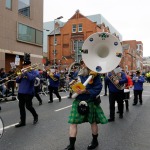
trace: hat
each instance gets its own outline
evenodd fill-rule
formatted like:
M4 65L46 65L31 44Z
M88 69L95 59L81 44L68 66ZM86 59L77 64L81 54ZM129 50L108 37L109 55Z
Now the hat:
M23 65L27 65L31 64L30 57L30 53L24 53L24 58Z
M140 74L140 71L138 70L137 69L136 74Z
M31 63L30 59L29 61L23 61L23 65L30 65Z

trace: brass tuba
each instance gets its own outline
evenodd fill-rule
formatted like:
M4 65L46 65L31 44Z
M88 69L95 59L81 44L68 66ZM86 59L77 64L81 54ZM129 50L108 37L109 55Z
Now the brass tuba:
M93 71L101 74L110 72L116 68L119 64L121 60L122 56L122 46L118 38L115 36L109 33L103 32L98 32L91 35L87 38L83 44L81 52L82 52L82 59L88 68ZM86 86L92 77L93 76L89 76L89 78L84 82L86 83L82 84ZM76 92L73 96L74 98L77 96Z

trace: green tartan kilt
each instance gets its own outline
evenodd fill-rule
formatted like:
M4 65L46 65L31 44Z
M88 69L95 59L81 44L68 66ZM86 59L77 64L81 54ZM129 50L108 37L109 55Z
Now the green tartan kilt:
M88 102L89 108L89 113L87 115L83 115L79 114L77 108L80 101L78 100L74 100L73 105L72 103L72 107L69 118L68 123L73 124L80 124L85 122L89 122L91 124L95 122L98 124L100 124L98 123L104 124L108 123L108 120L104 114L103 110L102 110L101 106L93 104L95 103L93 102Z

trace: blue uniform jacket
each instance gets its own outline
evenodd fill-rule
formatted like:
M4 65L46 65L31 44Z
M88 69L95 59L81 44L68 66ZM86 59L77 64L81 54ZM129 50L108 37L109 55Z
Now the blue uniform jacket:
M133 80L134 88L133 90L143 90L143 83L145 82L145 78L143 76L139 76L137 82L135 80L136 76L134 76L132 82Z
M106 83L108 84L109 90L110 93L121 92L124 90L118 90L114 84L112 83L108 77L106 77ZM122 85L128 82L127 78L125 74L126 73L121 72L121 80L119 80L119 84ZM110 77L112 74L113 73L109 73L108 76Z
M56 74L54 74L54 78L58 79L56 80L58 81L54 81L48 74L48 77L50 85L48 86L55 87L59 87L60 81L59 82L60 76L60 74L58 73Z
M102 89L102 85L100 77L100 75L97 75L94 79L93 83L92 84L88 84L86 85L86 89L89 93L90 94L85 93L81 94L76 97L76 99L81 100L85 100L85 101L90 99L94 99L101 91ZM84 76L86 77L80 76L81 82L82 83L83 83L87 80L89 76Z
M19 88L18 93L23 94L35 95L34 94L34 83L36 75L36 73L33 69L32 71L24 73L22 76L22 78L17 77L16 79L16 83L19 83Z

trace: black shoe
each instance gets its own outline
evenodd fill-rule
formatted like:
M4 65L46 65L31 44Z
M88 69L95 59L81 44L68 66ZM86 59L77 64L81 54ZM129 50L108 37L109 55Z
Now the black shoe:
M115 112L118 113L119 113L119 111Z
M48 101L48 103L53 103L53 101Z
M42 105L42 101L38 103L40 104L38 105Z
M61 98L59 98L59 102L61 102Z
M131 104L134 106L138 104L136 103Z
M114 122L116 120L114 118L110 118L109 120L108 118L108 122Z
M98 145L98 141L94 142L92 141L90 145L88 145L87 149L90 150L95 149Z
M107 96L107 94L102 95L105 96Z
M16 125L14 126L17 128L27 125L24 123L20 122Z
M119 118L122 119L123 117L122 113L121 115L120 113Z
M35 118L34 116L33 124L36 124L38 121L38 114Z
M69 145L63 150L75 150L75 147L74 147L70 145Z

